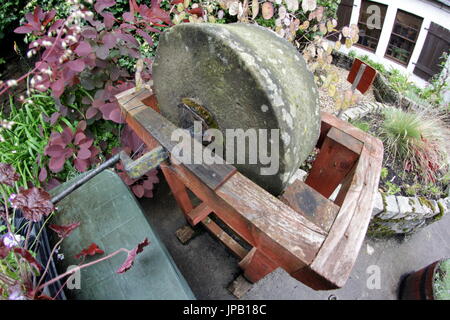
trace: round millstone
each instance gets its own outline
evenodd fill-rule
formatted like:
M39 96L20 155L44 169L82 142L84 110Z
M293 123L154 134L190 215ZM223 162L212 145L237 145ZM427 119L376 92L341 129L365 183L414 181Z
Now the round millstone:
M161 112L164 116L181 127L182 117L179 104L187 99L194 101L213 116L214 120L226 139L225 129L279 129L279 170L273 175L263 175L260 169L270 167L260 162L259 155L257 164L249 164L248 143L246 150L246 164L238 164L232 159L225 158L230 163L234 164L240 172L274 195L280 194L288 183L290 178L310 153L316 144L320 130L320 118L317 88L303 58L291 44L271 31L255 25L243 24L196 24L191 23L174 26L161 35L153 67L154 88Z

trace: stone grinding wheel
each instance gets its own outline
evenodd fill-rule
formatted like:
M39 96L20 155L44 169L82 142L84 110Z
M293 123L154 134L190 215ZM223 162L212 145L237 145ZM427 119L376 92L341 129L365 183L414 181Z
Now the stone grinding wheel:
M279 129L279 171L274 175L261 175L261 168L268 168L268 164L236 164L230 159L225 159L235 166L244 175L274 195L279 195L287 185L290 179L315 146L320 132L320 116L317 88L303 58L291 44L271 31L255 25L243 24L198 24L191 23L174 26L161 35L153 67L154 88L161 112L167 118L175 124L181 126L182 119L179 105L185 97L196 102L209 112L220 130L240 128L246 130L250 128L263 129ZM248 157L248 145L246 151Z

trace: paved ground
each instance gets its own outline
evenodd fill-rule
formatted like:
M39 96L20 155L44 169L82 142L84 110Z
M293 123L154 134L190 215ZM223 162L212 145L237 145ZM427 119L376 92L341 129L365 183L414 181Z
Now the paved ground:
M419 269L439 259L450 256L450 216L446 215L442 220L431 225L404 240L395 239L382 241L366 240L363 246L350 278L344 288L332 291L315 291L305 286L280 269L269 275L258 283L245 295L242 299L328 299L332 294L338 299L396 299L399 280L403 274ZM182 245L177 239L174 234L177 229L186 224L183 217L165 182L158 184L154 199L145 199L141 203L150 222L157 232L164 243L198 299L235 299L226 288L241 272L237 265L238 260L228 252L226 248L212 237L205 231L201 229L201 234L186 245ZM371 275L367 272L377 268L372 266L378 266L380 271L380 289L368 289L367 280Z

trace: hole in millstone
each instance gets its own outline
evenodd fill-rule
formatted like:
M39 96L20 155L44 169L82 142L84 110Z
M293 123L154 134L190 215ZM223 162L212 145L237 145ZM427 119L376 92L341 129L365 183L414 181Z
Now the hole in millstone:
M182 98L180 104L178 104L179 120L179 125L181 128L189 130L190 134L195 138L194 133L194 122L200 122L202 127L202 140L201 142L205 145L207 145L213 141L214 137L208 137L204 136L206 131L211 128L214 129L219 129L217 121L213 114L204 106L198 100L191 98Z

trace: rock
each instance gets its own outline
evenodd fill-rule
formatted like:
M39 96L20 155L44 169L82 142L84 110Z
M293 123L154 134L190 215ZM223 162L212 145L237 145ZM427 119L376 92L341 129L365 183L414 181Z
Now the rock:
M409 197L397 196L397 201L399 209L399 213L396 217L396 219L404 218L406 216L411 215L414 211L412 204L414 204Z
M384 220L391 219L398 215L400 213L396 198L395 196L389 196L385 197L385 203L386 205L383 212L376 217Z
M384 205L382 196L380 192L377 192L375 195L373 211L372 212L372 217L376 216L377 215L384 210Z
M279 171L274 175L262 175L260 169L270 165L255 164L236 164L237 169L249 178L274 195L280 194L300 165L308 156L317 142L320 130L320 119L318 93L312 74L308 71L303 57L290 43L265 28L248 24L176 24L161 35L153 67L154 89L162 114L177 125L181 122L180 102L187 98L198 104L208 113L223 133L227 129L279 129L280 142L279 149ZM231 163L237 163L232 159L225 159ZM248 147L245 152L248 158Z

